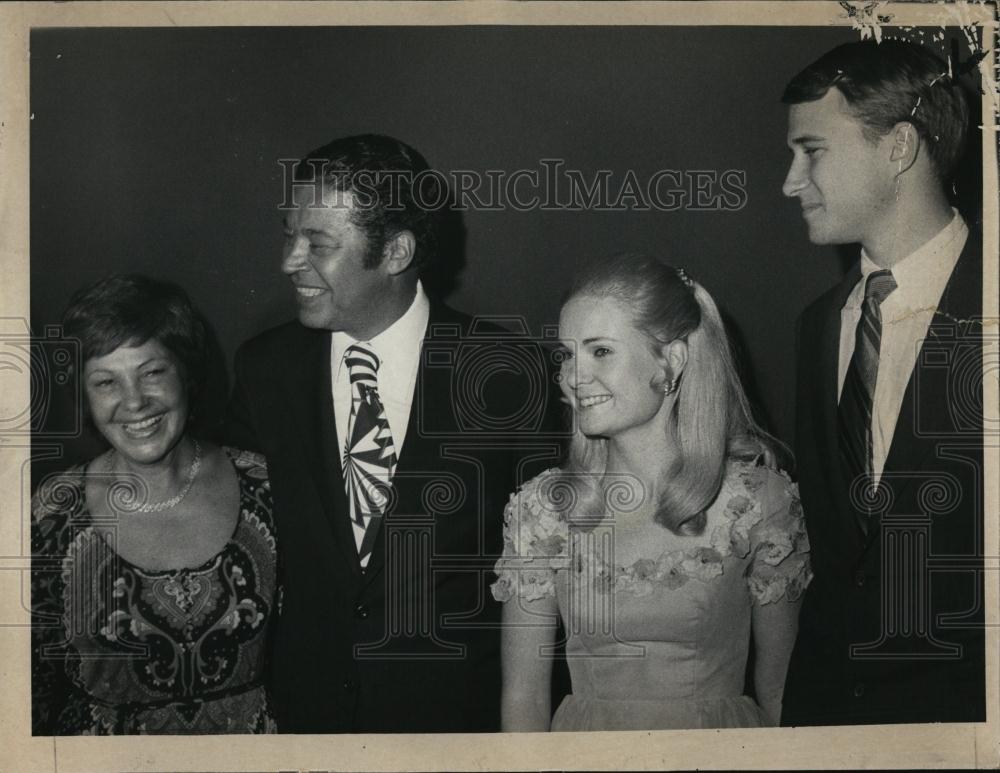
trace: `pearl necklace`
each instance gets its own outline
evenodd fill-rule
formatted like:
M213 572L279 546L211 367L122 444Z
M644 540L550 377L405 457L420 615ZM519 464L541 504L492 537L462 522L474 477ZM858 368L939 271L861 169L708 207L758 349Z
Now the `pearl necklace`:
M194 456L188 471L185 485L179 493L169 499L154 503L147 503L132 509L132 511L145 513L154 512L160 512L175 507L184 499L191 489L201 464L201 448L197 440L193 440L194 446ZM113 463L117 452L113 450L108 456L107 467L109 473L113 473Z

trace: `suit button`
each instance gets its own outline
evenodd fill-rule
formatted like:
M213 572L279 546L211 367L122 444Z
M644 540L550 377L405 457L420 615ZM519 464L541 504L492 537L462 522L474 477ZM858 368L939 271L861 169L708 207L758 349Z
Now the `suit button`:
M345 679L342 686L345 691L350 691L354 689L354 683L350 678Z
M362 603L357 603L354 609L355 618L363 620L369 616L369 610L368 606Z
M853 695L857 698L861 698L865 693L865 688L864 684L859 682L855 686L853 691Z
M859 570L855 574L854 578L856 586L860 588L864 586L866 582L866 577L864 571Z

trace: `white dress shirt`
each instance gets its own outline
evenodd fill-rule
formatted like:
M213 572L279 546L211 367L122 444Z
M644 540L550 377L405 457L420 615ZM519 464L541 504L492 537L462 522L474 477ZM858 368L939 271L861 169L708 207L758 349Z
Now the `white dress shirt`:
M418 279L415 296L406 312L384 331L368 341L360 342L343 332L334 332L331 337L330 361L333 405L340 452L342 461L348 438L347 434L353 396L349 376L349 369L343 360L348 347L356 343L362 343L379 357L380 364L377 374L377 385L380 399L384 407L392 436L396 458L400 458L407 429L420 361L421 347L429 319L430 303ZM352 520L356 544L359 550L366 530Z
M880 478L891 443L904 395L920 349L948 281L968 237L968 227L955 210L952 220L938 233L914 252L897 262L891 269L897 287L881 304L882 327L878 374L874 392L872 412L873 470L876 482ZM841 312L838 396L842 389L854 350L857 324L859 323L867 278L873 271L881 270L862 249L860 266L862 277L849 296Z

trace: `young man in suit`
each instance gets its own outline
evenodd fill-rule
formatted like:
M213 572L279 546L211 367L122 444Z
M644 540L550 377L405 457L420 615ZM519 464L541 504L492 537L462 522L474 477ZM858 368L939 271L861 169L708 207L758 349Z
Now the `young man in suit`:
M966 139L968 107L946 64L920 46L897 40L845 44L826 54L792 79L782 96L789 109L787 144L794 155L782 191L799 202L813 244L861 244L861 257L842 282L805 309L798 328L797 455L800 489L811 545L815 578L807 591L784 694L783 724L795 725L973 721L985 720L983 598L981 242L947 200L946 190Z
M279 731L296 733L486 731L499 730L499 608L489 592L493 564L500 552L504 504L519 481L518 463L531 446L541 458L556 451L535 433L545 413L546 381L502 380L493 364L505 373L540 362L541 349L429 299L419 278L436 253L439 216L448 191L417 150L387 136L366 135L337 139L296 164L290 206L285 207L285 243L282 266L296 293L299 319L263 333L241 347L235 362L235 385L227 424L230 442L265 453L274 496L283 602L273 639L269 679Z

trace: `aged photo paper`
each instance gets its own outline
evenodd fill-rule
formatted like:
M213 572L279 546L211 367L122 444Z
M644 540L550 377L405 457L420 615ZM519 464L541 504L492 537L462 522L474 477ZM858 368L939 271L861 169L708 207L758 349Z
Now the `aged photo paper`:
M1000 350L998 304L997 40L997 3L735 0L699 2L438 2L5 2L0 14L0 435L0 772L318 771L995 768L1000 764ZM597 168L617 152L634 152L634 167L647 177L658 169L680 169L692 180L705 169L713 191L723 190L710 212L676 214L667 207L592 207L573 222L538 205L494 216L488 211L466 214L467 266L453 297L456 306L504 318L523 314L533 335L552 323L574 248L575 223L591 217L599 254L634 243L706 245L685 264L708 278L741 328L768 416L781 438L791 440L793 391L784 376L792 354L795 314L844 274L833 249L808 245L797 208L782 205L781 186L788 164L781 88L795 72L835 44L898 34L968 64L981 93L980 136L983 267L983 468L987 723L544 734L75 737L31 736L29 534L33 460L49 471L81 450L77 426L32 447L32 415L43 409L50 372L36 369L28 348L45 344L72 289L127 265L104 252L120 230L143 272L161 271L207 296L241 293L244 305L220 303L219 338L228 361L238 341L291 316L278 288L279 218L256 230L280 190L281 162L337 135L370 130L393 134L420 147L445 167L470 163L479 142L495 148L498 164L529 163L543 176L561 152L568 168ZM81 115L61 111L59 89L43 92L41 84L62 84L59 67L100 74L105 55L113 71L114 94L91 82L94 98ZM789 299L779 279L768 295L755 300L753 244L780 221L782 230L769 245L788 272L801 274ZM146 175L151 159L176 158L176 173L162 177L163 200L147 201L143 215L117 208L131 182ZM174 135L157 130L154 108L132 115L122 108L133 98L179 111ZM211 185L197 178L201 164L211 173L225 164L247 171ZM42 196L64 168L77 186L55 201ZM173 256L164 234L187 234L196 256ZM362 77L351 59L369 44L376 48ZM193 57L170 73L174 45ZM310 106L301 85L330 82L330 94L312 89ZM118 217L142 217L143 227L121 227ZM711 240L727 229L729 242L713 251ZM665 46L692 46L671 58ZM368 126L368 113L381 115L382 125ZM400 98L396 74L411 92ZM246 47L263 46L259 61ZM714 136L695 136L708 123ZM231 237L240 253L224 252ZM525 112L505 115L509 103ZM656 71L660 59L675 69Z

